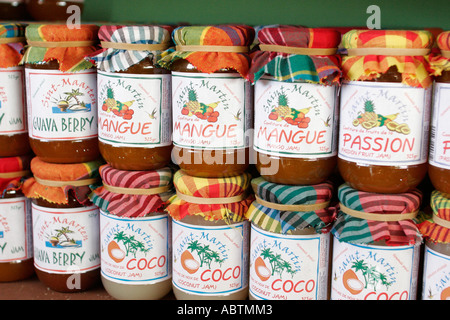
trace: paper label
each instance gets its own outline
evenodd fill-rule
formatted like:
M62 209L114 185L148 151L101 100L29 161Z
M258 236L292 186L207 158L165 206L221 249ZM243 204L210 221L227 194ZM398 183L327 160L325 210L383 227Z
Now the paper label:
M27 124L25 103L24 76L23 67L15 67L11 68L4 68L0 69L0 135L12 135L27 132Z
M425 246L423 277L422 300L450 300L450 256L439 253L431 249L427 246Z
M277 81L272 78L265 77L255 82L255 116L254 149L259 152L271 155L299 158L320 158L333 156L337 154L337 87L305 83L290 83Z
M253 95L250 83L234 73L218 74L172 72L173 126L173 143L180 147L196 149L236 149L248 147L250 142L248 130L253 128Z
M168 215L162 215L139 218L125 218L112 215L100 211L101 249L101 273L107 279L114 282L133 285L146 284L152 284L169 279L172 273L171 266L171 240L170 219Z
M450 83L436 83L434 85L433 111L431 125L431 132L429 154L429 163L434 166L441 168L450 170L450 126L449 128L450 120Z
M9 262L28 259L33 257L32 231L31 216L31 200L24 197L0 199L0 263Z
M25 68L28 111L28 124L29 136L35 139L55 141L56 140L69 140L97 138L97 86L96 71L90 70L74 73L67 73L56 70L47 70L33 69Z
M101 142L120 147L140 147L151 148L171 145L172 122L171 115L171 95L170 86L171 78L170 74L143 75L133 74L121 74L98 71L98 103L99 107L98 114L98 137Z
M173 273L172 282L175 287L185 292L200 295L228 295L244 289L248 286L248 255L249 223L246 221L228 226L199 226L187 224L173 220Z
M35 267L44 272L61 274L65 273L86 272L100 267L100 259L99 212L98 207L94 206L75 208L55 209L42 207L32 204L33 228L34 256L34 261Z
M249 287L250 292L256 299L273 300L326 300L328 291L328 272L329 234L297 235L286 235L271 233L256 227L252 224L251 233Z
M429 121L430 117L431 89L416 88L397 83L350 81L343 83L341 91L340 116L339 151L338 155L341 159L362 164L390 166L403 165L414 165L426 163L428 155Z
M334 236L333 251L331 290L331 300L415 300L417 291L417 281L419 262L419 256L420 244L404 246L377 246L353 244L340 241Z

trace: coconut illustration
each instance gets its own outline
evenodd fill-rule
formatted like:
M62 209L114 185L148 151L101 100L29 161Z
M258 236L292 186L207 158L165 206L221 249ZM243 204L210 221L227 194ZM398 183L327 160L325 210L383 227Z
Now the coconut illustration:
M360 293L364 288L364 284L359 280L356 274L353 270L349 269L343 274L343 284L344 286L351 294L356 295Z
M181 264L184 270L185 269L189 274L193 274L199 269L200 265L199 262L194 258L190 251L186 250L181 254L180 261L181 259Z
M259 257L255 260L254 265L255 271L258 277L263 281L265 281L269 279L271 274L270 270L267 267L264 261L261 257Z
M125 256L126 256L125 252L121 249L120 248L116 241L111 241L108 245L108 253L112 260L116 262L117 263L119 263L124 260Z

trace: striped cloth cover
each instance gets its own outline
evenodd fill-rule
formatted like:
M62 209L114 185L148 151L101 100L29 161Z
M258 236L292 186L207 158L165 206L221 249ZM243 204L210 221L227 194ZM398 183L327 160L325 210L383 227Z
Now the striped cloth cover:
M415 223L413 220L406 220L390 222L383 222L363 219L354 217L339 211L337 219L331 232L339 237L340 241L352 243L365 244L370 244L376 241L385 240L388 246L407 245L411 245L421 241L421 236ZM410 192L398 194L381 194L365 192L356 190L346 184L342 184L338 189L338 195L339 201L347 207L354 210L363 211L367 213L390 214L395 214L410 213L418 210L421 204L422 194L419 190L414 190Z
M21 42L4 44L0 44L0 68L7 68L11 67L18 66L23 57L24 45L25 41ZM15 23L0 23L0 38L7 38L24 37L25 30L25 26L23 24Z
M248 172L237 176L222 178L205 178L189 176L180 169L174 175L173 183L177 191L188 196L193 196L201 198L224 198L238 196L244 194L245 198L241 201L227 204L200 204L187 202L181 199L176 195L169 200L170 203L166 209L173 219L180 220L187 216L198 215L209 221L220 220L239 222L245 220L245 214L254 199L253 193L246 195L250 186L251 176Z
M430 64L433 71L433 75L437 76L441 75L443 71L450 71L450 31L446 31L439 34L436 41L439 50L448 52L449 57L445 57L440 54L434 55L430 57Z
M423 237L432 241L440 243L450 243L450 229L442 226L434 222L433 217L427 217L418 224L419 231L422 233ZM436 190L434 190L431 195L430 205L433 213L437 215L438 217L447 221L450 221L450 195L442 193Z
M114 193L107 190L102 185L95 188L90 196L91 201L107 214L123 217L133 218L146 216L150 213L159 212L163 212L166 203L164 194L146 195L134 195ZM173 173L171 168L168 167L156 170L142 171L127 171L115 169L109 165L102 165L99 170L103 183L111 186L127 188L147 189L167 186L171 186ZM171 192L167 192L167 199Z
M253 28L245 25L217 25L215 26L184 26L176 28L172 34L173 42L177 45L208 45L231 46L250 46L254 38L255 32ZM172 63L177 60L184 59L188 61L201 72L206 73L212 73L222 69L230 69L238 71L242 77L246 76L250 67L251 59L248 53L212 52L188 51L173 51L158 61L159 65L165 68L170 69Z
M25 171L30 169L30 156L18 156L16 157L10 157L0 158L0 173L7 173ZM0 178L0 198L4 198L7 191L17 190L21 190L23 180L28 177L20 175L16 177L4 178Z
M105 25L100 27L98 35L100 41L119 43L140 44L156 44L169 43L171 40L171 34L172 28L168 26L119 26ZM139 63L148 57L151 59L154 65L161 57L162 51L147 51L125 50L110 48L105 48L96 52L89 57L97 66L101 70L109 72L115 72L125 70L131 66Z
M432 85L432 78L430 75L431 70L429 65L427 56L388 56L382 55L350 56L348 55L343 57L342 64L343 78L347 80L358 81L371 80L376 78L385 73L390 67L395 66L402 75L402 83L414 87L421 87L426 88ZM343 35L342 40L343 47L347 49L358 48L387 48L412 49L431 48L433 43L433 38L431 33L427 31L387 30L351 30Z
M300 212L286 211L282 211L269 208L254 201L247 212L246 217L251 221L261 228L269 232L287 234L296 228L301 229L314 227L317 233L326 233L330 231L333 222L336 216L336 208L330 205L328 208L308 212L304 211ZM251 184L256 195L263 200L273 203L286 205L313 204L326 202L331 200L333 193L333 185L329 182L308 186L296 186L276 184L266 181L263 177L259 177L252 180Z
M321 56L292 54L273 52L257 51L252 53L252 64L249 72L247 78L253 83L260 79L264 74L269 74L279 81L283 81L292 82L301 80L312 83L331 84L339 84L341 75L340 64L340 55ZM322 28L307 28L296 26L281 26L270 26L264 27L258 30L258 42L262 44L279 45L291 47L310 48L337 48L340 42L340 33L332 29Z

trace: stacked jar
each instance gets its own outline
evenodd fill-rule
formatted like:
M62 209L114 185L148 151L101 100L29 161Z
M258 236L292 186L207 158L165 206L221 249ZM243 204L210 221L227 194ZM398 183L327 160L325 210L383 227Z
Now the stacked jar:
M33 199L32 210L33 221L34 263L37 275L41 282L57 292L76 292L86 290L96 285L100 280L99 237L99 215L98 208L92 204L88 198L90 191L89 185L98 180L98 168L100 164L97 134L97 94L96 71L92 63L86 61L84 57L96 51L98 26L92 25L81 25L77 30L65 25L51 24L47 25L31 24L26 29L27 47L22 62L25 66L29 143L36 157L31 161L31 170L34 176L24 183L24 192L27 197Z
M101 280L107 292L117 299L124 300L137 299L142 300L161 299L171 291L171 221L164 209L172 188L172 169L169 168L172 148L171 133L171 80L169 71L155 65L157 61L170 44L170 34L171 28L163 26L117 26L110 25L100 27L99 33L102 49L89 57L96 63L98 70L98 135L100 152L107 164L100 169L103 185L95 189L91 197L94 203L100 207L101 242Z
M173 291L177 299L246 299L248 295L248 258L249 224L244 215L253 198L247 193L251 175L245 171L249 168L250 130L253 125L253 92L250 84L245 78L250 66L249 47L254 37L254 29L244 25L218 25L177 27L171 35L176 46L175 50L157 62L172 72L173 147L172 160L182 169L173 176L177 194L171 200L167 210L173 219Z

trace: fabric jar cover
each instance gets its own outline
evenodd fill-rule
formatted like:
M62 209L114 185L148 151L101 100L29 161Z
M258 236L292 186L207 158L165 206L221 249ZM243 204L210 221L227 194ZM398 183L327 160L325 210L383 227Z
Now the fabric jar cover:
M25 33L25 25L17 23L0 23L0 68L6 68L18 66L23 57L24 46L25 42L24 31Z
M77 72L95 67L91 62L85 60L85 58L98 50L98 26L89 24L81 25L79 29L71 29L65 25L50 24L46 25L32 24L26 28L25 34L27 39L28 45L21 63L38 64L44 62L49 62L55 59L59 64L59 70L65 72Z
M288 234L295 229L304 229L309 227L313 227L317 233L328 233L336 216L336 208L329 204L333 195L333 185L328 181L323 183L307 186L296 186L277 184L266 181L263 177L259 177L252 180L251 183L257 199L253 202L246 214L247 219L254 223L259 227L267 231L277 233ZM265 206L263 203L258 203L259 199L275 204L296 206L311 207L310 210L295 211L281 210ZM313 208L312 205L319 205L319 208Z
M187 216L199 215L208 221L222 220L227 221L240 222L245 220L245 214L254 199L253 193L248 194L248 190L250 186L251 176L248 172L238 176L219 178L208 178L196 177L187 175L184 171L178 170L174 175L173 181L177 194L169 199L169 204L166 208L166 210L174 220L181 220ZM215 198L222 200L226 203L197 203L200 202L209 201L214 202ZM185 200L186 196L193 199L189 201ZM198 199L196 203L192 202ZM232 198L238 199L233 201Z
M95 188L90 196L91 201L107 214L129 218L144 217L153 212L163 212L165 207L167 198L172 194L172 179L173 173L172 169L167 167L161 169L146 171L127 171L115 169L109 165L102 165L99 170L104 185ZM133 189L146 190L156 190L155 188L163 190L154 194L139 194ZM127 188L127 191L113 190L117 188Z
M22 186L23 180L31 176L30 167L30 156L18 156L16 157L10 157L0 158L0 189L1 193L0 198L4 198L6 192L11 191L17 190L21 190Z
M157 62L161 57L161 54L168 48L171 41L171 35L172 27L166 26L121 26L105 25L100 27L98 35L100 41L103 48L95 52L88 58L96 64L99 69L109 72L114 72L123 71L149 57L155 66ZM144 44L157 45L161 45L162 48L155 50L134 50L129 46L130 49L123 49L114 47L114 44L121 45L125 44L140 45Z
M419 87L426 88L432 85L431 69L428 60L428 53L433 43L433 38L431 33L427 31L399 30L351 30L343 35L342 40L342 46L348 50L348 55L343 57L342 64L343 77L345 80L358 81L372 80L377 78L388 70L391 66L396 66L398 71L402 76L402 83L414 87ZM394 56L393 48L396 52Z
M419 190L415 189L407 193L391 194L383 194L360 191L352 188L348 184L343 184L338 189L338 196L340 203L340 208L337 219L332 229L332 233L338 236L339 240L344 242L360 244L372 244L373 242L385 240L386 245L391 246L411 245L421 241L421 236L415 223L413 218L418 211L421 204L422 194ZM363 218L344 213L344 206L359 213L363 213L367 218ZM383 218L387 220L396 217L391 221L381 221ZM402 214L405 218L401 218Z
M51 203L60 204L68 204L68 200L70 195L74 196L77 201L82 205L91 205L91 201L88 197L91 192L90 186L99 180L98 168L104 163L101 161L94 161L82 163L70 164L61 164L47 163L36 157L31 160L31 169L33 176L25 181L22 188L25 196L29 198L43 199Z
M450 195L442 193L436 190L431 193L431 198L430 205L433 213L432 217L430 217L418 223L418 227L423 237L437 243L445 243L450 244Z
M310 50L310 55L305 49L305 54L293 54L274 51L264 51L258 50L252 54L252 63L247 78L253 83L260 79L264 74L269 74L279 81L283 81L292 82L300 80L312 83L329 84L339 84L341 75L340 64L340 56L336 53L341 37L340 33L332 29L324 28L308 28L297 26L289 26L282 25L278 26L269 26L259 30L257 36L260 45L273 45L285 47L291 49L302 48ZM313 54L310 49L329 49L335 53L324 55L326 54L317 55Z
M222 69L231 69L235 70L245 79L250 67L251 59L248 52L215 52L213 48L207 49L212 51L182 51L177 49L183 46L220 46L233 48L234 47L249 47L254 38L255 32L253 28L245 25L216 25L214 26L184 26L176 28L172 33L172 37L173 41L176 46L175 51L171 52L158 61L158 65L167 69L170 69L172 63L179 59L185 59L201 72L206 73L213 73Z
M436 41L438 47L440 51L440 54L434 55L430 57L430 64L433 71L433 75L437 76L441 75L443 71L450 71L450 31L446 31L439 34Z

